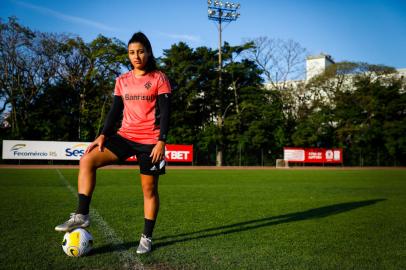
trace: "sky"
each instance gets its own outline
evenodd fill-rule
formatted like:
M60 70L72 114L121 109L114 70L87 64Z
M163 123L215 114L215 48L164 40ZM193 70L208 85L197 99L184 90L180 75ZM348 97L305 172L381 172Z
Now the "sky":
M265 36L270 38L291 39L298 42L301 46L307 49L309 56L324 53L331 55L336 62L347 61L366 62L372 64L381 64L398 68L406 68L406 0L254 0L240 0L241 7L239 11L241 16L238 20L230 23L223 30L223 40L233 45L242 44L245 40ZM214 49L218 48L218 32L216 23L207 19L207 0L174 0L170 1L160 0L97 0L71 0L67 1L53 0L0 0L0 18L5 23L10 16L16 16L21 24L37 31L57 33L70 33L78 35L88 43L101 34L108 37L115 37L126 43L134 32L141 31L148 36L152 44L155 56L162 56L163 50L180 41L186 42L191 48L206 46Z

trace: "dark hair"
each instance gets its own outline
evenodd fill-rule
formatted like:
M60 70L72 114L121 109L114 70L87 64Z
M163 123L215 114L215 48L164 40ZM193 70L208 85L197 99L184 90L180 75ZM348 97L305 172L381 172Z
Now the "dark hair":
M156 70L157 70L157 66L155 57L154 57L151 44L149 40L146 36L146 35L141 32L136 32L138 33L134 33L128 43L128 47L131 43L141 43L145 48L149 54L148 61L145 67L146 72L150 72Z

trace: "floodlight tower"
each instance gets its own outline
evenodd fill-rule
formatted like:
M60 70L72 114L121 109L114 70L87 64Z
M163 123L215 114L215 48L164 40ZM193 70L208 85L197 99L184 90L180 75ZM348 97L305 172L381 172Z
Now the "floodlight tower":
M240 17L240 13L238 11L240 7L239 3L224 2L217 0L208 0L208 19L217 22L219 35L219 47L218 62L219 66L218 68L219 80L218 91L217 97L221 96L222 86L222 23L229 23L236 20ZM217 116L217 123L218 127L222 130L224 120L223 118L223 114L221 110L222 107L221 104L215 104L218 105ZM223 155L222 151L222 147L219 148L221 149L217 149L216 158L216 166L222 166Z
M222 23L225 22L229 23L238 19L241 15L237 11L240 7L240 3L235 3L227 2L223 3L222 1L214 0L208 0L208 19L214 21L218 23L219 39L219 71L222 67L221 49L222 43Z

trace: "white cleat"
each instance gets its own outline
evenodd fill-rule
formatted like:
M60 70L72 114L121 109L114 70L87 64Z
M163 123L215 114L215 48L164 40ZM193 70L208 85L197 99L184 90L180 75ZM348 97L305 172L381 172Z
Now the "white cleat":
M55 229L56 231L63 232L67 232L71 231L76 228L85 228L89 226L90 224L90 220L89 215L87 215L71 213L70 215L70 219L68 220L64 223L56 226Z
M139 245L136 252L138 253L136 254L143 254L151 252L152 248L152 239L147 237L143 234L142 233Z

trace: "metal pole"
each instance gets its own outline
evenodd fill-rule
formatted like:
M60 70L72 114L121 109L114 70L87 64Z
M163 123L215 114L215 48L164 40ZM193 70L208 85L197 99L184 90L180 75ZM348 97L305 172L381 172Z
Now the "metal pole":
M79 121L78 125L79 123L78 130L78 139L80 142L81 138L81 111L82 113L84 103L83 102L84 94L80 93L79 96L79 116L78 123Z
M219 48L218 65L219 63L218 72L219 79L218 86L218 90L216 104L217 108L217 122L216 124L220 133L219 132L220 139L216 143L216 148L219 147L219 149L216 149L216 166L222 166L223 154L223 127L224 119L222 113L223 104L222 95L222 23L234 21L238 19L240 15L237 11L240 7L240 3L223 2L220 0L207 0L208 8L208 18L218 23L219 38L219 42L218 46Z
M220 137L221 135L219 149L217 150L216 157L216 165L218 166L222 166L223 156L223 151L222 141L223 134L222 136L223 130L223 122L221 108L221 98L220 98L218 106L219 106L218 111L218 119L217 124L220 131ZM218 27L219 33L219 60L218 58L219 64L219 71L218 75L219 77L218 92L217 97L221 96L222 90L222 38L222 24L221 15L219 12L219 29Z
M221 91L221 81L222 63L222 21L220 16L219 21L219 88Z
M239 165L241 168L241 144L239 144Z
M81 130L80 132L81 120L81 100L79 101L79 105L78 120L78 139L80 142L80 138L81 136L80 137Z

